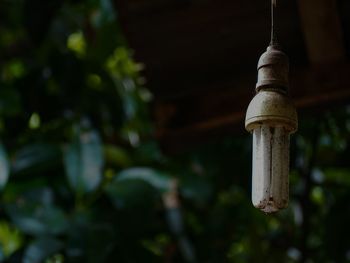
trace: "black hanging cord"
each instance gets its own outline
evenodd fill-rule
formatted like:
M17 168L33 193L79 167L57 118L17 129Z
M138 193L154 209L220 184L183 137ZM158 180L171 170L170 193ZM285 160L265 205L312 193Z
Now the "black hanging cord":
M276 1L278 0L271 0L271 38L270 45L277 45L277 38L275 30L275 15Z

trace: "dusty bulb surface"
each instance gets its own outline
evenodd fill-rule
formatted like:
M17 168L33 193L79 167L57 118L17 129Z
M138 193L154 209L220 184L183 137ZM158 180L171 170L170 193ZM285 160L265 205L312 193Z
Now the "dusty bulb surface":
M258 79L256 85L256 94L250 103L246 112L245 127L247 131L253 134L253 151L252 202L255 207L266 213L271 213L276 212L288 206L289 196L289 148L290 134L296 132L298 125L297 111L288 93L289 83L289 60L287 56L277 44L276 46L273 42L261 56L258 63Z
M289 194L289 142L290 133L282 126L278 126L272 127L266 124L262 124L253 130L253 166L252 189L252 201L254 206L266 213L271 213L276 212L288 206Z

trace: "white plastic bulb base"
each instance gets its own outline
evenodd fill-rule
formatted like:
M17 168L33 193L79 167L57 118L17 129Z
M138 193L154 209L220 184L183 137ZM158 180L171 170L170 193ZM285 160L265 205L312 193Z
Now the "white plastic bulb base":
M289 142L290 132L282 126L271 127L265 124L260 125L262 126L258 126L252 131L253 135L253 164L252 187L252 202L255 207L267 213L271 213L276 212L288 206L289 194Z

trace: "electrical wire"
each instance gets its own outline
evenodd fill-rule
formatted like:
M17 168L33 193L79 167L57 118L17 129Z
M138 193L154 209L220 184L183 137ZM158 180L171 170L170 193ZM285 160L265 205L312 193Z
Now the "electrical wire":
M277 5L277 0L271 0L271 38L270 45L276 45L277 43L277 38L275 30L275 9Z

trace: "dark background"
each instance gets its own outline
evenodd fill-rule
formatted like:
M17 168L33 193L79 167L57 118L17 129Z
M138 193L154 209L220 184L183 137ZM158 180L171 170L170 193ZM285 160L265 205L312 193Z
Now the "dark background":
M251 137L244 129L244 112L254 93L257 60L269 42L269 1L253 0L249 1L101 0L77 1L3 0L0 6L0 262L216 262L350 262L349 222L350 174L350 117L348 79L350 1L312 0L278 1L278 37L291 61L291 95L297 106L299 114L299 131L291 138L290 207L277 214L265 215L251 205Z

